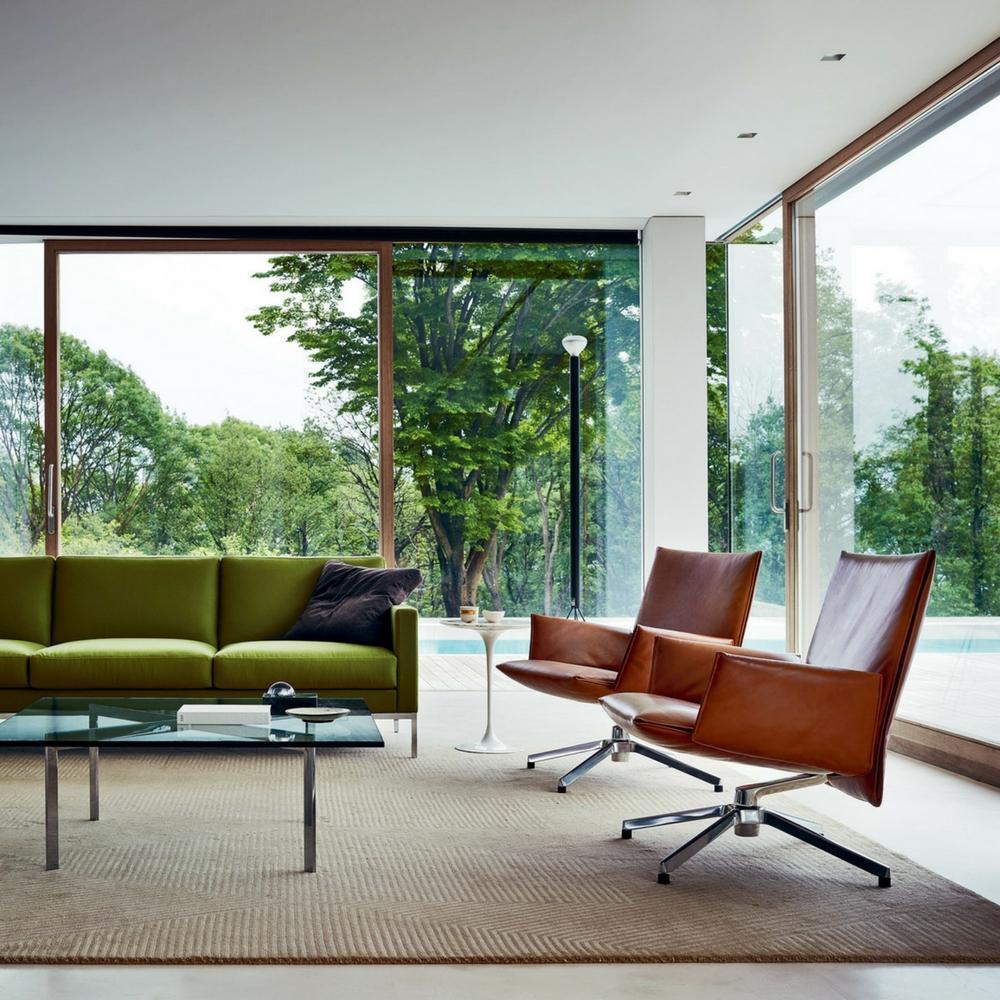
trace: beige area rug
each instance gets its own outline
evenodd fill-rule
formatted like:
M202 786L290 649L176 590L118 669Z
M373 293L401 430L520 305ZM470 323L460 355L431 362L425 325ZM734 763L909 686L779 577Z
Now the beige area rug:
M415 762L394 748L321 754L319 762L319 873L301 873L301 757L290 754L105 754L102 760L102 820L88 823L85 754L63 754L61 766L62 869L42 872L42 759L22 754L0 753L0 961L10 963L278 963L766 961L1000 962L1000 907L850 832L827 824L827 831L892 865L894 885L880 891L874 878L768 829L755 841L726 835L677 873L670 887L655 882L659 857L697 831L695 824L618 839L621 818L710 804L714 793L673 772L606 766L563 796L553 793L558 764L526 772L521 755L491 758L425 745Z

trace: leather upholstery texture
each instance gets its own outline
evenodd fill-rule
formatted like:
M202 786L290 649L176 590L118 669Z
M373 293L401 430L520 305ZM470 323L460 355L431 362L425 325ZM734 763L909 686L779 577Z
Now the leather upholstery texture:
M836 772L846 775L859 775L871 769L874 761L876 727L882 683L881 675L858 670L829 668L765 658L754 658L721 652L717 657L714 671L692 734L693 742L732 753L765 758L795 770Z
M732 640L736 645L742 641L749 615L761 559L760 551L745 553L711 553L661 548L657 550L636 619L636 624Z
M630 631L604 625L576 620L535 614L531 616L529 658L534 660L553 661L618 670L628 649L631 638Z
M616 670L549 660L529 659L509 662L499 666L505 675L527 687L540 692L582 702L593 703L613 691L618 677Z
M719 643L739 643L745 631L760 563L761 553L708 553L658 548L638 613L637 627L629 631L579 620L532 615L529 660L501 662L497 668L507 676L537 691L579 701L596 701L611 690L647 691L652 663L652 640L657 633L696 639L704 638Z
M900 691L913 655L933 580L935 552L885 557L842 553L831 579L807 656L800 662L786 654L688 642L668 637L656 638L650 694L616 693L600 700L611 719L632 734L656 744L740 762L791 770L831 772L829 784L877 806L882 800L886 746ZM701 702L690 730L685 733L680 705ZM698 698L708 656L713 658L707 686Z
M634 629L631 641L619 674L617 690L637 692L650 691L651 677L659 641L672 639L685 644L699 643L710 648L713 652L708 656L709 668L714 660L714 650L721 648L732 648L732 640L703 636L663 629L656 629L638 624ZM704 681L707 685L707 673Z

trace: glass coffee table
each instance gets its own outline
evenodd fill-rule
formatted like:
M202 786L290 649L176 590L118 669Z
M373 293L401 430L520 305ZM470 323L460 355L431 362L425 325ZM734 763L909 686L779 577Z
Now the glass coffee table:
M261 704L260 699L190 698L104 698L47 697L39 700L0 723L0 746L44 750L45 813L45 869L59 868L58 767L60 750L85 749L89 751L90 820L99 820L99 754L101 747L125 747L144 750L301 750L304 763L304 871L316 872L316 749L384 747L384 742L366 703L360 699L321 699L318 705L347 708L350 712L331 722L306 722L284 714L272 713L270 726L177 726L177 711L182 705Z

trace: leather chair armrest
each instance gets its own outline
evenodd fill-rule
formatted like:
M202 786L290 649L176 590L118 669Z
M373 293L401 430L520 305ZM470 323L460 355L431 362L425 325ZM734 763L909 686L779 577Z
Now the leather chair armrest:
M751 658L730 652L719 652L692 736L695 743L728 753L772 761L781 766L810 771L855 775L866 773L873 767L882 683L881 675L858 670L815 666L776 659Z
M397 711L407 713L416 712L418 708L418 632L419 615L417 609L411 606L399 605L391 608L391 621L393 650L397 659Z
M709 683L718 653L722 652L749 657L798 662L798 657L793 654L736 647L729 641L697 636L678 636L660 635L654 639L649 689L652 693L697 703L702 701Z
M618 670L624 658L632 635L631 631L584 621L532 614L529 658L535 660L548 660Z

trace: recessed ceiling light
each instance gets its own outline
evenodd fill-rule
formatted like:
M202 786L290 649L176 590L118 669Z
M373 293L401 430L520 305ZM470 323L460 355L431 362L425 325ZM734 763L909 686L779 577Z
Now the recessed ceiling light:
M737 138L742 139L751 139L757 136L759 134L756 132L742 132L737 135Z
M688 190L679 190L674 192L674 196L690 196L692 192Z
M844 59L847 54L842 52L840 53L833 53L824 55L821 57L821 61L834 62L838 62Z

